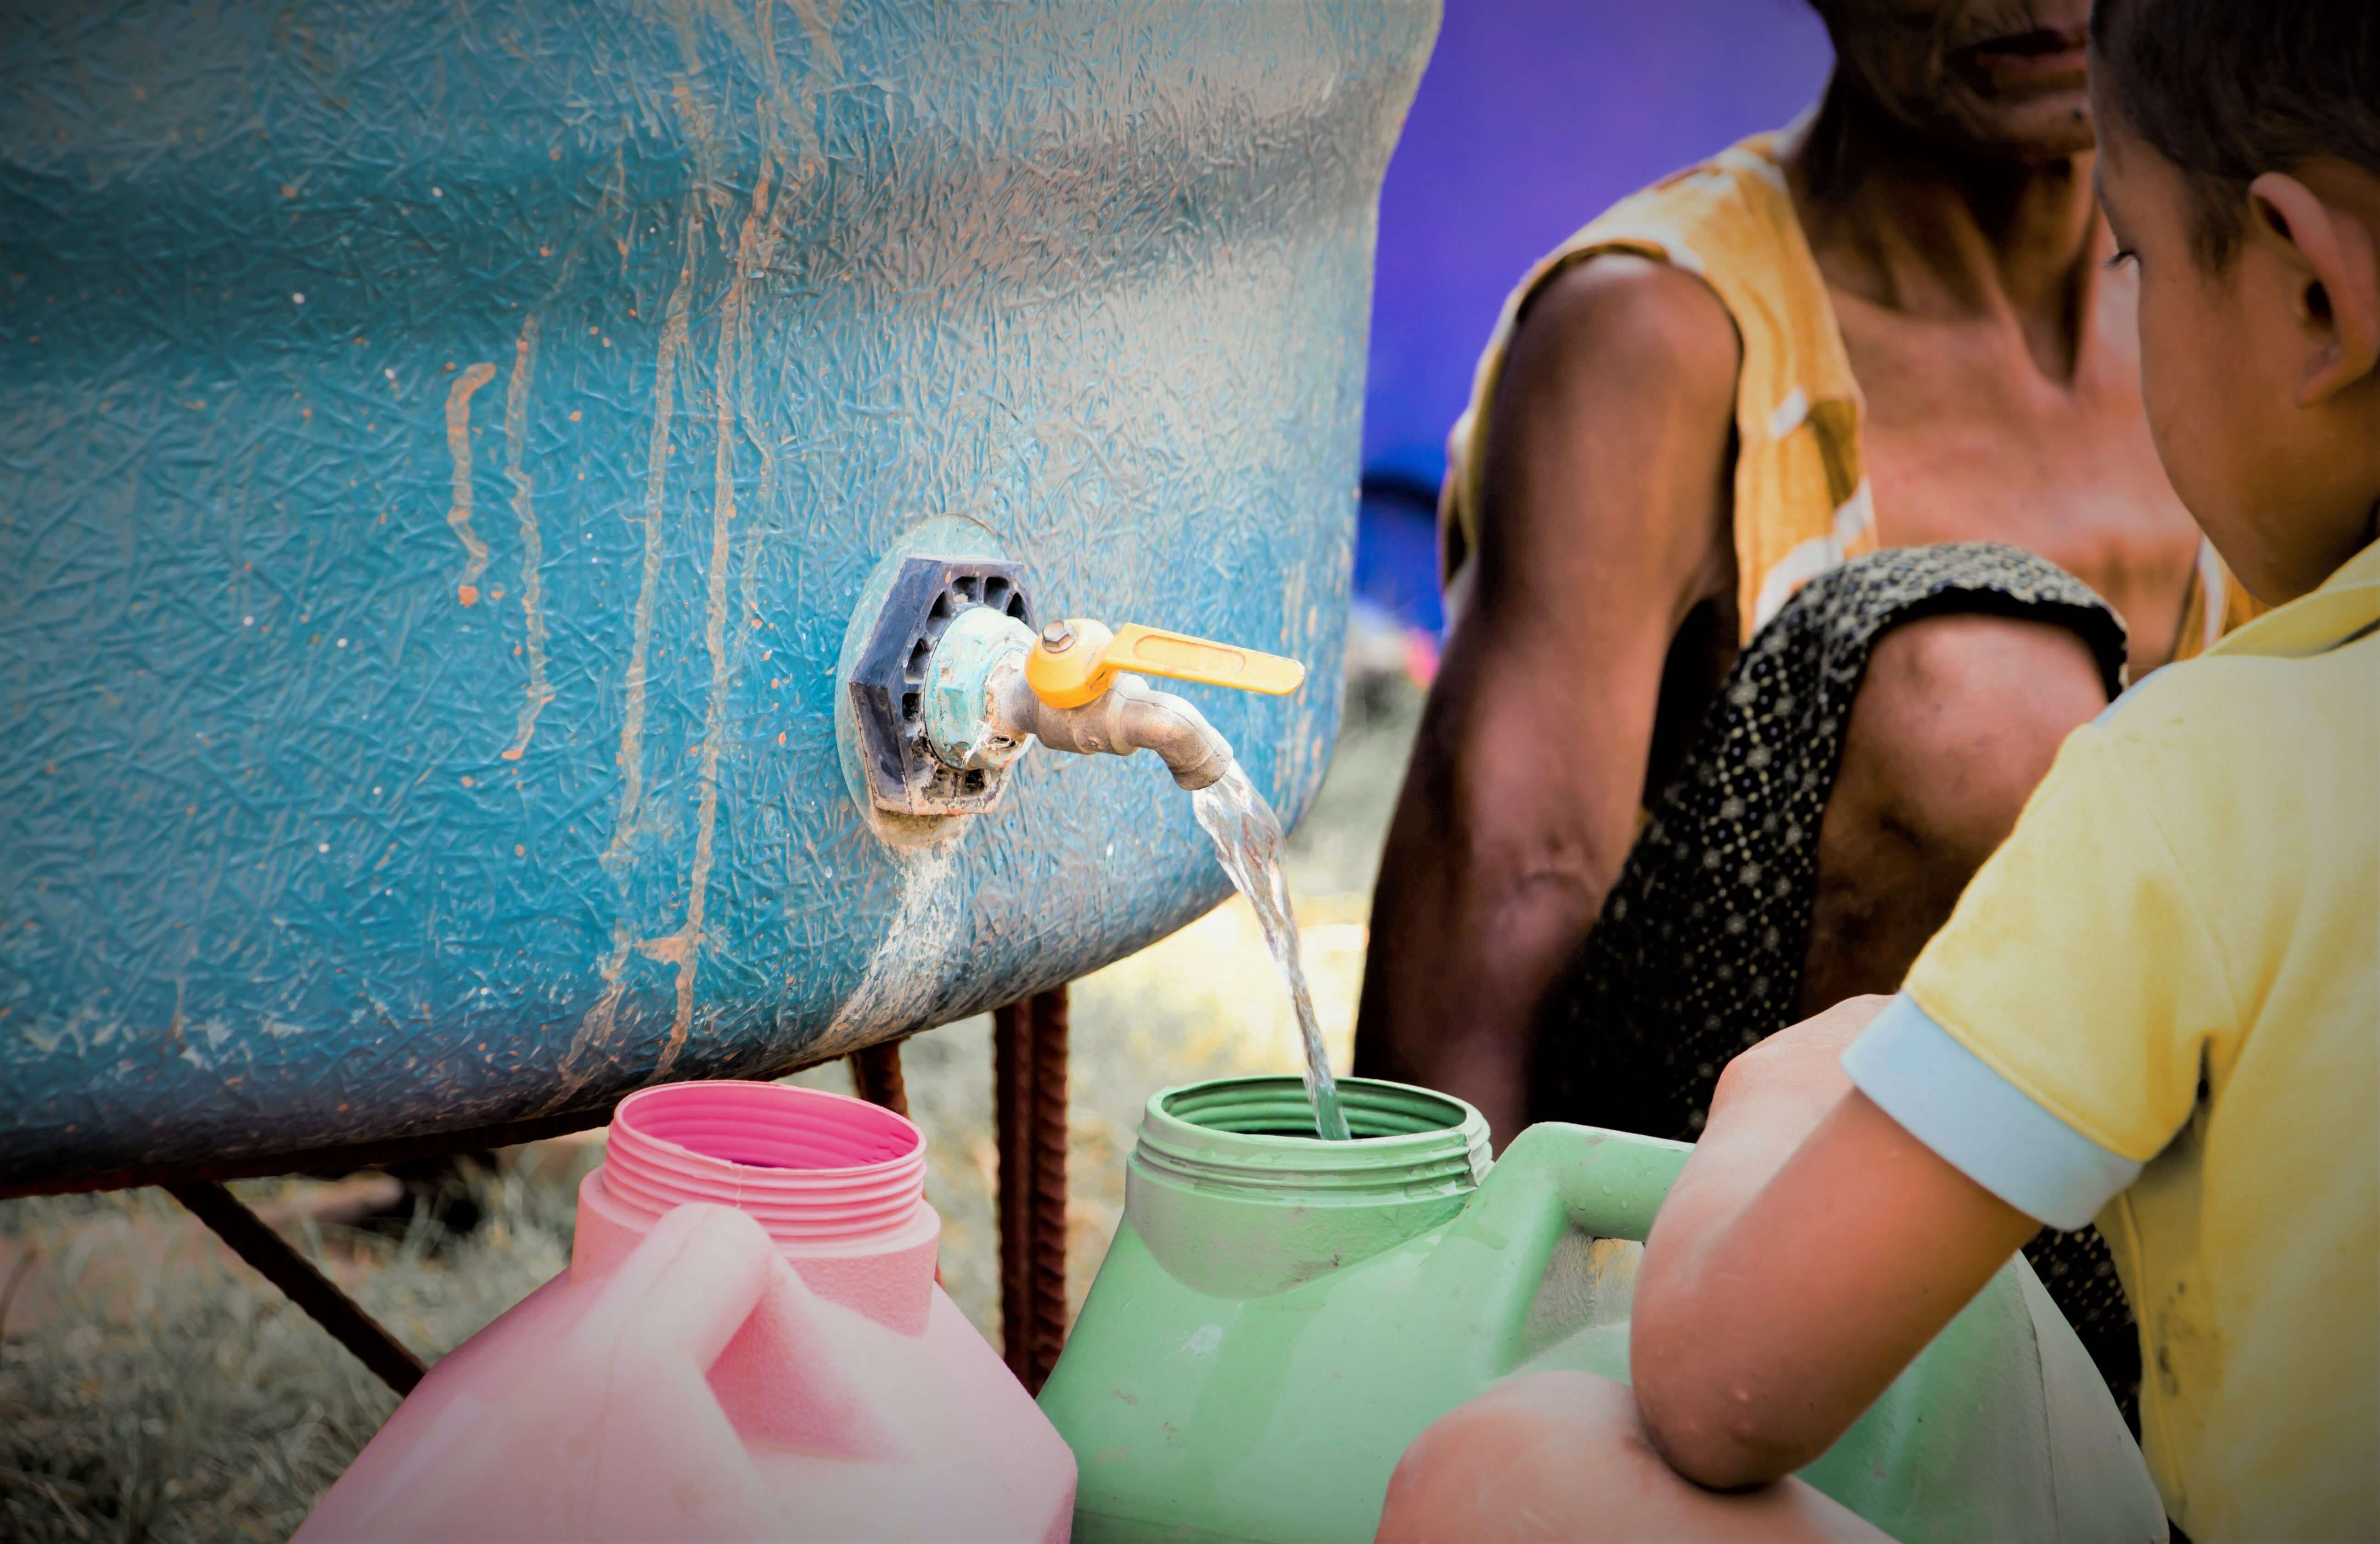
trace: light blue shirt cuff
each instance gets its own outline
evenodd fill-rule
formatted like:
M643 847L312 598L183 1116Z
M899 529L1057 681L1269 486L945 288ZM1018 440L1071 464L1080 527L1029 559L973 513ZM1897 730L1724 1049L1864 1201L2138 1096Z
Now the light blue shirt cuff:
M2000 1199L2054 1228L2071 1230L2086 1225L2108 1200L2133 1182L2143 1165L2100 1146L2053 1114L1963 1046L1906 995L1898 995L1843 1053L1841 1065L1868 1099L1932 1150Z

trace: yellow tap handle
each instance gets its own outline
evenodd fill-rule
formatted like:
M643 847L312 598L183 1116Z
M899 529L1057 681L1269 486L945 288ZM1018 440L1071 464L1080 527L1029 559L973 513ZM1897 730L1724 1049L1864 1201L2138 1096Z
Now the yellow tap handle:
M1285 695L1301 687L1305 675L1305 666L1297 661L1130 623L1117 630L1105 656L1109 667L1271 695Z
M1036 644L1026 663L1026 680L1038 698L1051 708L1072 708L1095 699L1107 690L1118 674L1129 671L1274 695L1289 694L1303 685L1306 670L1298 661L1131 623L1112 631L1094 619L1070 619L1059 632L1063 646L1054 648L1048 631Z

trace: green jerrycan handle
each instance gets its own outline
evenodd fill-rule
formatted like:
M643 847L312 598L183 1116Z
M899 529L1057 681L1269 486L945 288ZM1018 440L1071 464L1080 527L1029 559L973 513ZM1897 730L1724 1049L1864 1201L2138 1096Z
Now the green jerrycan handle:
M1525 1359L1527 1321L1557 1245L1572 1230L1601 1238L1644 1241L1662 1202L1694 1149L1689 1144L1563 1123L1543 1123L1523 1131L1493 1166L1428 1264L1444 1308L1465 1326L1441 1343L1484 1356L1488 1365L1470 1369L1477 1376L1498 1377Z
M2155 1537L2164 1514L2139 1453L2083 1350L2020 1257L2005 1268L1828 1452L1800 1476L1906 1544L2007 1538L2082 1539ZM1532 1322L1557 1246L1572 1229L1599 1238L1642 1241L1693 1149L1688 1145L1588 1127L1547 1123L1524 1131L1491 1169L1428 1264L1430 1297L1452 1317L1431 1341L1458 1364L1440 1372L1483 1386L1550 1356L1560 1365L1626 1380L1625 1312L1596 1311L1556 1349L1541 1343L1570 1326ZM1578 1303L1541 1319L1578 1319Z
M1526 1129L1512 1142L1481 1187L1481 1219L1557 1215L1570 1226L1597 1236L1645 1242L1655 1215L1694 1149L1690 1144L1564 1123L1545 1123ZM1561 1231L1557 1227L1547 1236L1547 1248Z

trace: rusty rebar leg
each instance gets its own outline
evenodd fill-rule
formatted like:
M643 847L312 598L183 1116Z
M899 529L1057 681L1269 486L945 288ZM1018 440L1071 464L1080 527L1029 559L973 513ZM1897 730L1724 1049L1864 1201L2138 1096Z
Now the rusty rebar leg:
M164 1189L221 1237L244 1260L270 1281L401 1397L410 1392L425 1374L425 1364L219 1183L200 1182L164 1185Z
M1066 989L1062 987L999 1010L995 1018L995 1100L998 1150L1002 1328L1006 1363L1029 1392L1038 1393L1056 1361L1065 1335L1065 1301L1068 1012Z
M1035 1150L1031 1208L1030 1295L1035 1350L1030 1387L1037 1395L1060 1357L1066 1333L1067 1241L1070 1070L1069 997L1062 986L1032 998L1036 1011L1034 1097L1031 1138Z
M906 1117L909 1112L898 1040L866 1047L850 1054L848 1058L857 1097Z

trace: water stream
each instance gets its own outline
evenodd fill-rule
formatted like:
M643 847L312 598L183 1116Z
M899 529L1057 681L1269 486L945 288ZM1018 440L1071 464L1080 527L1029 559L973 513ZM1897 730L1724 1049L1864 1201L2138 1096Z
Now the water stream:
M1304 1053L1305 1093L1314 1110L1318 1135L1326 1140L1349 1140L1351 1134L1341 1106L1303 967L1299 936L1281 860L1284 838L1277 815L1234 760L1220 780L1191 796L1196 820L1215 843L1221 864L1258 917L1269 951L1291 992Z

